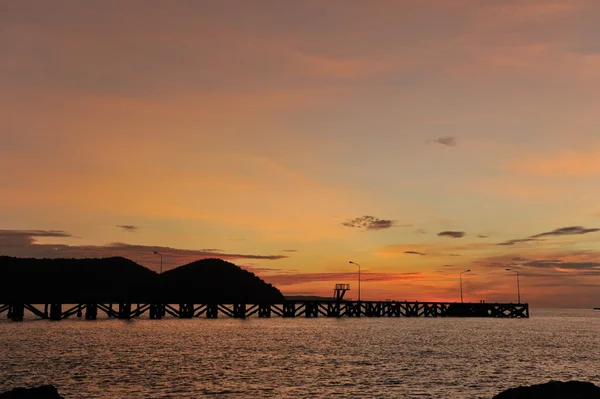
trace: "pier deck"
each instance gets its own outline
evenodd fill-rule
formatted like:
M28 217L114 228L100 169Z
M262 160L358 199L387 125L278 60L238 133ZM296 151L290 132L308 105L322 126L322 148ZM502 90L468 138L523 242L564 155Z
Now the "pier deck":
M183 303L174 305L163 303L140 303L122 302L113 304L107 303L82 303L78 304L13 302L0 305L0 314L5 313L10 320L22 321L26 312L43 319L59 321L71 317L83 317L87 320L96 320L100 314L110 318L129 319L145 316L151 319L159 319L169 316L182 319L198 317L213 319L220 317L238 318L243 319L252 317L265 318L276 317L293 318L304 317L309 318L324 317L457 317L520 318L529 318L529 305L525 303L480 303L381 301L286 301L279 303L231 303L227 304L213 303Z

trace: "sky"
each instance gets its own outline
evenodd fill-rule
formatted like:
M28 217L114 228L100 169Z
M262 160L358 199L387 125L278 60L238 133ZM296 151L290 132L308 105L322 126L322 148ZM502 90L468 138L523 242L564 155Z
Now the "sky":
M357 297L357 267L348 261L361 264L361 299L459 301L461 271L465 301L517 302L516 272L520 274L521 300L535 307L600 307L600 2L593 0L301 1L66 1L0 1L0 255L28 257L127 257L158 271L162 252L165 270L205 257L221 257L253 272L288 295L331 295L335 283L351 283L350 297Z

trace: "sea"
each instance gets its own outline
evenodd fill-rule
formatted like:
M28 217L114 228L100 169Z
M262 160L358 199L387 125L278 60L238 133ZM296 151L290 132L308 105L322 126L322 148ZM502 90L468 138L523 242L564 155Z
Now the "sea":
M75 318L56 322L32 319L18 322L0 319L0 392L17 387L30 387L48 384L56 386L64 399L87 398L469 398L490 398L507 388L556 380L576 380L600 383L600 310L532 309L530 319L448 318L325 318L267 319L251 318L244 320L224 318L183 320L168 318L161 320L136 319L129 321L110 319L91 321Z

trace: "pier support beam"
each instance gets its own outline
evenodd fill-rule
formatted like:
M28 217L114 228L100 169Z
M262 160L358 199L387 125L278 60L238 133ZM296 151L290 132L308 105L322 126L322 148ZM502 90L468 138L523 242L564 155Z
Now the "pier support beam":
M118 315L119 319L130 319L131 317L131 303L129 302L121 302L123 303L119 303L119 310Z
M23 321L24 315L24 304L20 303L16 303L16 304L12 303L14 304L10 304L8 312L8 318L9 318L13 321Z
M62 318L62 304L60 303L54 303L50 304L50 312L49 316L50 320L57 321L61 320Z
M284 303L283 306L283 317L286 318L291 318L295 317L296 313L296 308L295 303Z
M346 316L351 317L360 317L361 315L361 304L358 302L347 302L346 305Z
M193 317L193 314L194 308L193 304L185 303L181 303L179 309L179 317L182 319L188 319Z
M316 302L310 302L305 304L305 317L309 318L318 317L318 306Z
M340 311L341 307L340 302L331 302L333 303L328 303L327 310L327 316L330 317L338 317L342 316Z
M160 304L154 303L150 305L149 314L150 319L162 319L163 316L164 318L165 312L165 308L164 304Z
M85 320L96 320L98 311L97 304L93 303L88 303L86 306Z
M365 305L366 309L365 314L368 317L381 317L382 312L381 311L381 305L380 301L375 303L366 303Z
M207 304L206 317L206 318L211 319L217 319L218 317L218 305L216 304Z
M268 304L259 304L258 315L259 318L270 318L271 316L271 306Z
M240 304L234 304L233 307L233 317L236 318L240 318L245 319L246 317L246 306L245 302Z

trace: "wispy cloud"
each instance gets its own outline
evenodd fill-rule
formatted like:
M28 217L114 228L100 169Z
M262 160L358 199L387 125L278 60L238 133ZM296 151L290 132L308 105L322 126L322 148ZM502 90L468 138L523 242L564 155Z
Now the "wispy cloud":
M478 236L477 234L477 238L483 238L481 239L485 238L487 238L490 236L484 235L479 234Z
M293 285L306 283L321 282L329 282L354 281L356 277L356 273L352 272L325 272L321 273L295 273L273 274L261 276L268 282L277 286ZM360 276L362 281L378 282L404 280L419 280L427 277L420 272L410 273L388 273L364 272Z
M550 252L540 253L536 251L523 256L503 255L485 258L474 262L480 266L495 269L513 268L519 271L522 275L541 277L560 277L571 276L575 274L590 276L600 276L600 252L592 251L584 251Z
M223 251L218 249L183 249L159 246L137 245L116 242L103 245L69 245L61 243L53 244L44 244L37 242L37 238L42 237L68 238L73 236L66 232L58 230L0 230L0 255L4 255L20 257L49 258L97 258L117 256L123 256L150 267L156 267L160 264L158 258L154 253L155 251L163 254L166 262L172 267L179 266L197 260L207 258L220 258L226 260L233 261L242 259L247 260L276 260L290 258L286 255L250 254Z
M444 136L446 137L440 137L433 140L428 141L428 143L433 143L443 145L449 147L455 147L457 144L457 139L454 137L448 136Z
M521 239L513 239L498 243L498 244L495 245L506 246L511 246L517 244L529 242L531 242L544 241L539 239L533 238L523 238Z
M464 237L466 234L465 232L459 231L441 231L443 232L439 232L437 235L441 237L460 238Z
M567 227L558 228L554 230L540 233L532 235L526 238L513 239L502 242L496 245L511 246L517 244L529 242L533 242L544 241L541 237L547 237L577 235L581 235L600 231L600 228L586 228L582 226L571 226Z
M298 252L298 250L294 249L283 249L282 252L290 252L288 253Z
M408 254L417 255L425 256L426 254L422 252L414 251L404 251L404 254Z
M396 220L381 219L373 216L364 215L366 216L358 217L353 219L349 219L341 224L347 227L363 229L368 230L381 230L399 226ZM404 227L408 227L410 225L404 225Z
M131 232L136 232L139 228L138 226L132 225L117 225L116 227L123 229L124 231Z
M600 228L585 228L582 226L571 226L569 227L564 227L560 228L547 232L545 232L530 236L533 238L552 236L578 235L586 234L600 231Z

